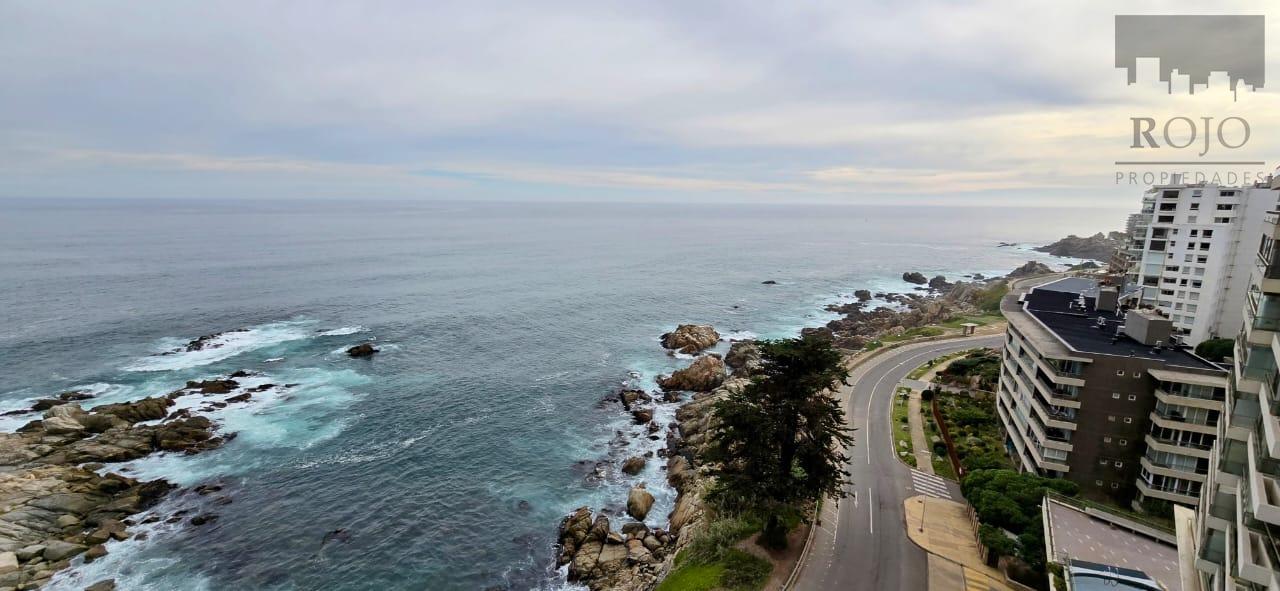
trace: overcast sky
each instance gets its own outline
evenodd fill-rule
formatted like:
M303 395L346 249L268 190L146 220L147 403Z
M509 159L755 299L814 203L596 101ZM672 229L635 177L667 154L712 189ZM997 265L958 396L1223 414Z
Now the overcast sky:
M357 198L840 201L981 204L1108 205L1136 203L1142 189L1115 183L1116 160L1154 157L1190 159L1198 154L1130 150L1130 116L1245 116L1253 131L1247 147L1209 155L1267 161L1266 172L1280 159L1280 70L1268 87L1232 100L1228 92L1167 95L1152 64L1134 87L1114 65L1114 14L1205 13L1201 2L896 2L843 0L829 3L655 2L368 2L364 8L313 2L0 2L0 197ZM1267 14L1268 39L1280 39L1279 18L1263 1L1215 5L1218 13Z

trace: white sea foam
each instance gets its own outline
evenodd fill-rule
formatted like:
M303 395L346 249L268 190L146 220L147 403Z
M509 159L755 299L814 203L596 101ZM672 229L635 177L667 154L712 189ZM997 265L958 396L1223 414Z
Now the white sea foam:
M754 340L758 338L757 333L747 330L738 330L736 331L731 331L723 335L723 338L728 341Z
M342 336L354 334L366 331L364 327L356 325L358 326L345 327L319 332L317 336Z
M319 368L302 368L273 374L256 375L238 380L241 387L227 394L206 396L196 393L178 397L172 410L188 409L217 423L222 433L237 433L236 438L220 449L193 456L170 453L154 454L125 464L113 464L111 468L141 479L163 478L180 485L191 485L212 477L249 472L260 464L272 461L270 450L274 448L305 449L338 435L354 417L344 416L342 412L357 396L352 389L368 382L368 378L350 370L331 370ZM212 402L218 402L269 383L277 385L252 394L248 402L230 403L221 409L203 410Z
M125 370L146 372L180 370L211 364L254 350L286 342L310 338L312 334L305 329L305 323L300 321L287 321L268 324L240 331L227 332L208 340L202 349L193 351L180 350L185 344L172 339L165 339L165 349L156 354L139 359L124 367Z

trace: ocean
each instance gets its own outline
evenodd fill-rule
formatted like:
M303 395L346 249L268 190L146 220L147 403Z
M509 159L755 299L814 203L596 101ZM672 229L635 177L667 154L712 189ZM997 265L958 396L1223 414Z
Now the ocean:
M250 370L263 382L298 384L211 414L235 439L222 448L192 456L154 456L113 469L141 478L163 477L183 487L217 481L234 501L214 508L200 495L177 492L155 510L165 514L190 508L218 514L215 524L148 524L146 539L112 543L108 557L56 575L51 589L75 589L111 577L124 589L552 589L563 585L551 562L558 519L577 506L620 508L632 481L645 480L659 501L647 521L661 527L673 500L657 461L636 478L610 472L603 482L588 482L584 465L662 445L630 437L628 417L600 400L625 385L654 388L654 377L688 363L661 350L657 337L682 322L711 323L726 337L785 337L833 318L822 306L850 298L854 289L907 291L902 272L1003 274L1028 260L1064 261L1000 243L1043 244L1069 234L1121 228L1126 210L731 204L102 200L0 200L0 411L29 406L32 399L78 388L97 394L86 406L167 393L190 381ZM202 335L235 330L220 337L221 348L157 356ZM369 340L382 350L371 359L351 359L343 349ZM320 547L325 532L345 527L350 539ZM620 429L630 451L618 456ZM25 418L0 424L15 429Z

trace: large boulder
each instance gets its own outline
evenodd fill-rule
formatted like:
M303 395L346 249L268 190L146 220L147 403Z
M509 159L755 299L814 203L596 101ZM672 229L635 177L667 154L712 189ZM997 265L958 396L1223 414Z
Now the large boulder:
M711 325L703 325L683 324L678 326L676 330L662 335L661 340L663 348L676 350L683 353L692 354L715 346L721 336Z
M902 276L902 280L911 283L919 285L924 285L928 283L928 279L921 272L904 272Z
M868 301L872 299L872 293L868 290L862 289L860 290L855 290L854 294L858 301L863 302Z
M627 513L632 517L638 520L643 521L648 514L654 503L655 499L642 485L637 485L630 490L627 501Z
M719 386L725 379L726 369L725 362L717 355L711 354L699 357L689 366L675 372L669 376L660 377L657 382L665 390L685 390L701 392L709 391Z
M753 341L737 341L732 344L724 360L725 364L732 369L735 375L752 375L759 370L761 362L761 355L758 345Z
M637 475L646 467L646 459L642 456L633 456L625 461L622 466L622 472L629 475Z

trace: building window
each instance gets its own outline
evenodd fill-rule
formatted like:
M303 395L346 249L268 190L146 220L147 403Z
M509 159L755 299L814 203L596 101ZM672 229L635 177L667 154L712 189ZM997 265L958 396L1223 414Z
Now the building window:
M1197 223L1197 217L1199 216L1188 216L1187 221L1189 223Z
M1112 393L1112 398L1115 399L1120 399L1121 395L1120 393Z
M1111 488L1114 489L1118 489L1120 484L1112 482L1114 483L1111 483Z
M1110 443L1112 442L1112 438L1109 436L1104 436L1103 441L1105 443Z
M1119 441L1119 445L1123 446L1127 446L1127 441L1126 439L1122 439Z
M1103 486L1103 481L1101 480L1096 480L1095 483L1096 486Z
M1121 370L1117 370L1116 376L1124 376L1125 374L1125 372L1122 368Z
M1135 394L1131 394L1128 396L1128 400L1131 401L1135 401L1137 400L1137 396Z
M1132 417L1124 417L1124 423L1129 424L1131 424L1133 421Z
M1116 416L1114 415L1108 415L1108 421L1111 422L1115 422L1116 420Z
M1122 468L1124 464L1122 461L1115 461L1114 464L1116 468Z

